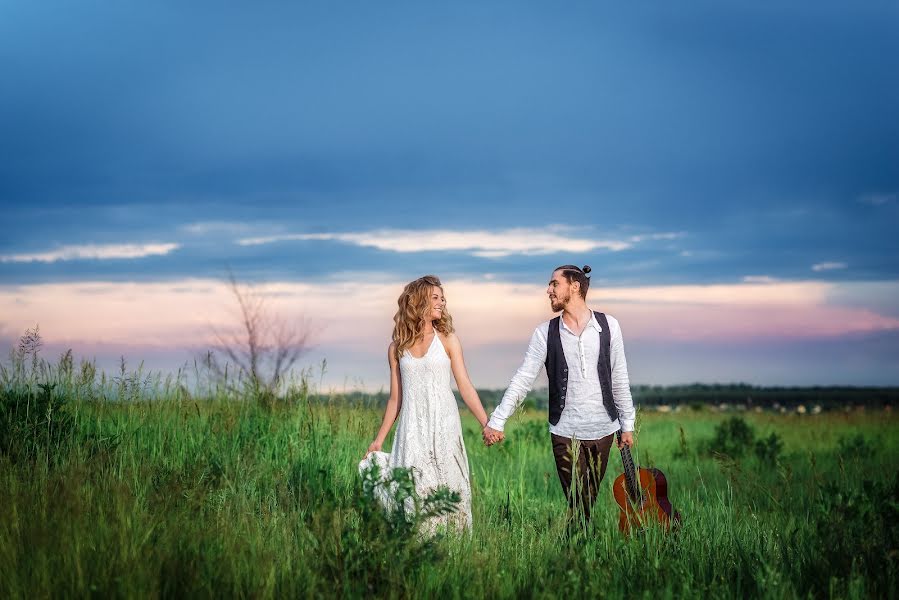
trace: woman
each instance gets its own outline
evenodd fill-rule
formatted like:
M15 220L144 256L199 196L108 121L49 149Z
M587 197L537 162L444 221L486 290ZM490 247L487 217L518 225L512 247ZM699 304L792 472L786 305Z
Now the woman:
M432 532L441 524L471 528L471 490L467 455L463 440L459 412L451 389L450 372L453 376L463 400L484 429L488 418L465 367L461 345L453 330L452 319L447 310L441 282L437 277L428 275L407 284L399 298L392 341L388 351L390 370L390 394L381 426L359 469L378 463L384 471L398 467L412 468L416 491L422 498L439 486L446 486L461 495L461 502L456 513L431 519L425 525ZM399 419L390 455L379 451L398 415Z

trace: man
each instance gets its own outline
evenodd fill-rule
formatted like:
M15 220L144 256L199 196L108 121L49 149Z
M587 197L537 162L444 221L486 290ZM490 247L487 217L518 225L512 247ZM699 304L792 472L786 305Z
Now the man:
M604 475L614 435L621 430L618 446L633 446L635 411L631 395L621 332L618 322L613 317L591 311L586 305L590 268L563 265L554 270L546 291L554 312L562 311L562 315L539 325L533 334L524 360L483 432L484 441L489 446L504 438L504 425L530 390L541 368L545 366L549 380L549 427L558 475L572 513L579 509L588 521L599 485ZM573 472L577 486L572 490Z

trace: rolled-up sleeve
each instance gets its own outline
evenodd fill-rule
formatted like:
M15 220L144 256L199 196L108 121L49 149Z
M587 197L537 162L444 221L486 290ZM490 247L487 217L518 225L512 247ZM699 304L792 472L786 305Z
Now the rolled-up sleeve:
M612 376L612 388L615 404L619 414L619 423L623 432L634 431L636 412L631 393L622 333L617 319L609 318L610 336L610 356Z
M513 414L531 389L545 362L547 351L547 334L548 328L544 324L536 329L531 339L523 362L513 377L500 403L491 415L488 426L498 431L503 431L505 423Z

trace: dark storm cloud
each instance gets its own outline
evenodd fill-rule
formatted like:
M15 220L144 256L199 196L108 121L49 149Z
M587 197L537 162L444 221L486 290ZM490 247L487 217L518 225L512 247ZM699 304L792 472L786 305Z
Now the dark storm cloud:
M609 280L623 283L734 280L749 274L789 278L811 276L814 263L843 262L849 267L815 277L885 279L896 276L898 203L861 198L894 198L899 188L899 122L893 113L899 102L899 17L894 3L791 2L774 4L701 2L649 7L571 2L567 6L463 3L442 6L305 3L232 6L209 3L12 3L0 8L0 65L5 76L0 101L0 199L6 222L0 253L43 252L65 244L182 243L184 247L164 257L100 264L0 265L3 282L80 277L161 278L207 274L226 262L268 275L313 275L349 264L388 271L422 259L342 245L241 250L224 238L216 243L184 240L184 225L215 220L302 232L356 231L387 227L464 229L575 224L606 231L632 226L651 231L685 231L689 237L671 250L607 256ZM460 254L439 262L446 270L495 271L517 277L536 271L529 257L486 261Z

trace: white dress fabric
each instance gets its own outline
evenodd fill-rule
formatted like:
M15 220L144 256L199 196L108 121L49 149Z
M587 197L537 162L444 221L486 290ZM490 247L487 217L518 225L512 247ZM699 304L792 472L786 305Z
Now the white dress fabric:
M371 452L359 465L360 471L377 463L384 475L396 467L412 468L416 491L422 499L439 486L445 486L461 495L457 512L429 519L424 525L424 533L434 533L442 524L456 529L470 528L472 523L471 504L471 490L467 455L463 440L459 411L451 387L451 362L436 333L424 357L416 358L407 350L400 359L399 364L402 386L402 401L391 453ZM387 490L378 486L379 497L387 504Z

